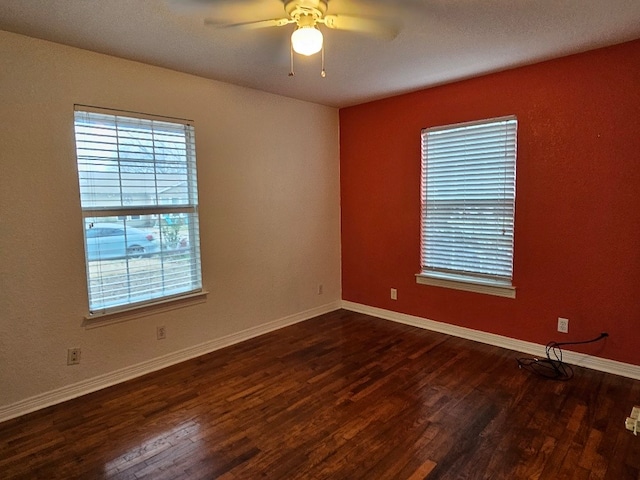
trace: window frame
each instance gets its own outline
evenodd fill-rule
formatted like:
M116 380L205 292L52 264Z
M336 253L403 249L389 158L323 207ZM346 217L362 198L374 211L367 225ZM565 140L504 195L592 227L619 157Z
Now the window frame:
M197 170L195 148L195 127L191 120L76 104L74 108L74 144L80 193L80 205L83 222L83 230L86 276L87 280L88 320L135 311L143 311L149 307L187 300L208 293L203 289L198 206ZM176 203L160 202L161 191L157 167L163 163L159 158L167 153L156 153L155 142L150 155L154 159L145 161L145 165L153 165L153 172L148 175L154 179L155 203L140 201L127 205L128 199L124 192L124 180L120 179L119 205L100 205L97 199L93 205L85 205L85 195L89 197L90 172L83 184L83 177L90 168L91 161L81 164L81 150L89 148L87 142L81 147L78 116L95 114L112 117L115 125L119 117L126 121L140 122L142 128L147 128L154 139L156 134L166 134L169 127L162 128L162 124L169 125L178 130L184 128L184 145L184 159L183 174L187 201ZM108 305L92 304L92 281L90 273L90 261L95 262L95 258L90 260L87 230L87 223L91 224L91 219L109 219L118 218L117 223L121 223L124 229L137 227L127 226L127 221L143 219L145 215L157 216L158 228L162 231L162 220L174 214L187 219L186 226L189 241L183 252L188 255L187 267L182 267L180 271L187 271L188 287L171 292L165 276L164 263L170 251L175 254L175 246L172 251L160 232L159 250L152 255L160 259L160 270L148 270L148 274L158 274L162 277L161 294L148 289L142 292L130 286L132 275L129 271L129 262L134 258L125 242L124 247L127 251L123 259L126 264L127 287L134 292L133 299ZM116 140L118 160L110 159L119 172L125 162L120 153L120 140ZM123 133L116 125L114 139ZM104 282L106 277L100 273L98 282ZM106 257L96 260L100 263L110 258ZM137 175L147 177L146 172Z
M515 115L506 116L428 128L423 129L421 133L421 198L420 259L421 263L420 272L415 275L417 284L429 285L511 298L515 298L516 289L513 283L513 267L514 253L516 168L517 158L517 129L518 123ZM500 205L511 204L509 229L510 235L510 270L508 276L486 274L479 271L465 271L461 269L453 269L439 268L432 265L438 261L428 259L426 243L427 230L428 162L428 151L429 133L461 131L470 127L476 127L491 126L504 122L505 136L513 134L513 144L505 142L505 177L504 190L509 192L505 197L505 203ZM455 227L447 226L450 234L454 231ZM506 155L509 149L513 150L513 156ZM512 177L512 183L506 180ZM450 256L453 252L449 251Z

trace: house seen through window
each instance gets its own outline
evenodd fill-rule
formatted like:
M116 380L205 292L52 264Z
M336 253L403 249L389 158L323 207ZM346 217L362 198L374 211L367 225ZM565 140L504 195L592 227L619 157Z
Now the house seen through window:
M194 128L188 121L76 106L75 113L75 131L77 162L84 229L86 266L89 297L89 310L92 315L99 315L185 296L202 291Z
M515 290L512 283L513 270L516 151L517 121L515 117L503 117L489 120L424 129L422 133L422 187L421 270L417 277L417 283L441 286L515 298Z

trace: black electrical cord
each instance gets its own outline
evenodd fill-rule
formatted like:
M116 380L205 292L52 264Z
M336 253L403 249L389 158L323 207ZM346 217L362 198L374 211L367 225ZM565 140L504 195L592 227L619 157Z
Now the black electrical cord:
M572 378L574 373L573 368L569 365L563 362L561 346L594 343L608 337L608 333L604 332L597 337L593 339L585 341L569 342L560 342L551 341L546 346L546 359L530 358L517 358L518 367L532 372L544 378L555 380L566 381Z

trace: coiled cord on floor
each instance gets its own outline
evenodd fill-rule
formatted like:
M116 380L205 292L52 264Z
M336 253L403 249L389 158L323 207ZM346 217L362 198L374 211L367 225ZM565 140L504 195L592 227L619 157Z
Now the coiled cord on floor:
M574 374L573 368L569 365L563 362L561 346L594 343L608 337L608 333L604 332L597 337L591 340L572 342L559 342L551 341L546 346L546 359L530 358L517 358L518 367L532 372L544 378L555 380L565 381L571 379Z

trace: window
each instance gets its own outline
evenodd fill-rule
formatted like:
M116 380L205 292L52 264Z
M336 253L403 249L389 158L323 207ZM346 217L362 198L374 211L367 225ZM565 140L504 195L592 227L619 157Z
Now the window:
M417 276L417 282L515 298L515 290L512 285L515 195L516 138L517 122L515 116L476 122L430 128L422 131L422 188L421 271Z
M74 127L82 213L84 222L85 253L90 315L99 315L125 310L202 292L194 128L188 121L76 106Z

